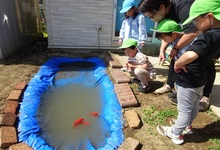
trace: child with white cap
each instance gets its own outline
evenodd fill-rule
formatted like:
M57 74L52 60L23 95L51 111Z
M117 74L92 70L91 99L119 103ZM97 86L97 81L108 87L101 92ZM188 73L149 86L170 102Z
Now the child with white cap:
M125 18L122 23L119 35L119 39L118 44L121 45L125 39L131 38L135 39L138 43L138 44L139 49L143 49L141 48L146 47L147 34L146 29L146 18L142 14L137 11L136 4L136 0L125 0L123 3L122 8L120 12L125 14Z
M195 39L191 45L181 57L176 61L174 65L174 69L176 73L176 84L178 85L177 98L178 104L177 102L178 114L177 119L173 126L166 126L158 125L157 129L159 133L170 138L176 144L181 144L184 142L182 132L187 126L192 124L193 121L196 117L199 111L199 102L201 97L203 93L203 88L207 81L207 65L212 62L212 59L219 58L220 54L220 48L219 44L220 38L220 0L195 0L190 9L189 18L182 25L193 22L196 26L202 33Z

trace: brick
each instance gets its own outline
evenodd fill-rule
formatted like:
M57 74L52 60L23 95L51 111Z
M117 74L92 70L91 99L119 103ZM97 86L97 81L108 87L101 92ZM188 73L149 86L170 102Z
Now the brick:
M125 108L127 107L138 106L138 102L131 89L130 88L129 84L128 83L125 83L121 84L116 84L114 85L115 91L116 94L118 99L121 106L121 107Z
M10 150L33 150L31 147L26 144L27 143L22 142L22 143L15 144L10 146L9 149Z
M139 105L137 101L135 100L137 99L131 99L128 101L129 100L123 101L123 99L120 99L120 104L122 108L135 107Z
M18 82L14 87L14 90L24 90L26 88L27 84L25 81L20 81L22 82Z
M121 69L111 69L110 72L114 80L117 84L124 83L129 83L130 82L130 78L128 77L127 76Z
M0 147L3 148L7 148L12 145L16 143L17 143L17 135L15 127L9 126L2 126L4 127L0 127Z
M4 114L0 114L0 126L4 126L2 125L9 126L13 126L17 117L18 116L14 113L8 113Z
M128 137L119 148L118 150L135 150L139 149L140 145L140 142L137 140L133 138L129 137Z
M19 101L22 93L22 90L12 90L10 94L7 99L10 100L12 100Z
M129 110L124 112L126 113L124 114L130 128L136 129L140 128L141 122L138 115L137 114L134 110Z
M115 81L117 84L125 83L129 83L130 81L131 80L127 77L123 77L125 78L116 78Z
M112 68L122 68L123 67L120 63L119 61L110 61L109 64Z
M16 114L18 108L19 102L10 100L9 99L6 103L4 110L4 113L15 113Z

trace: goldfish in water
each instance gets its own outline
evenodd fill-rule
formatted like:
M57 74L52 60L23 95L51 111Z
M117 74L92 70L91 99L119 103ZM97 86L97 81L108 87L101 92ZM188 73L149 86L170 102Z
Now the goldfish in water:
M90 112L90 116L91 115L96 117L99 116L99 113L97 112Z
M88 121L84 121L83 123L84 125L88 125L90 123Z
M80 118L75 121L73 127L74 125L74 128L78 125L83 123L84 122L84 118Z

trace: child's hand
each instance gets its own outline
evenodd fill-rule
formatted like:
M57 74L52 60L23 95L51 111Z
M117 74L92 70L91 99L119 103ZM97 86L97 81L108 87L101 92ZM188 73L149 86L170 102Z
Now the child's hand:
M176 49L172 49L170 53L171 60L172 59L174 59L177 53L177 50Z
M188 72L185 66L179 67L178 68L175 64L174 66L174 70L176 73L180 73L181 71L182 70L187 73L188 73Z
M165 60L166 60L165 53L166 52L160 52L159 57L159 65L162 65Z
M119 39L118 44L121 45L122 45L123 40L121 39Z

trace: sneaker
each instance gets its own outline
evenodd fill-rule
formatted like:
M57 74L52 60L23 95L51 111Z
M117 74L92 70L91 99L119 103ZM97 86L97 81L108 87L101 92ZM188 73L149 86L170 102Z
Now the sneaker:
M171 102L171 104L176 105L177 105L177 98L170 98Z
M200 100L199 107L199 111L205 111L209 108L209 104L210 100L208 97L204 96L202 96Z
M182 132L183 136L184 135L186 134L187 135L193 134L192 127L193 126L188 125ZM170 121L170 125L173 127L176 121L177 120L172 118Z
M177 97L176 93L170 92L172 93L168 93L167 96L170 98L177 98Z
M131 78L131 83L135 83L139 85L141 85L141 81L139 79L135 78L133 78L132 80Z
M155 90L154 93L157 94L161 94L172 91L172 89L168 84L164 84L164 86L160 88Z
M139 92L145 93L149 90L150 90L151 87L149 85L144 88L143 88L141 84L137 90Z
M183 137L182 135L175 135L172 131L172 127L170 126L164 126L158 125L157 128L157 130L161 135L169 137L172 141L173 143L178 144L182 144L184 142Z

